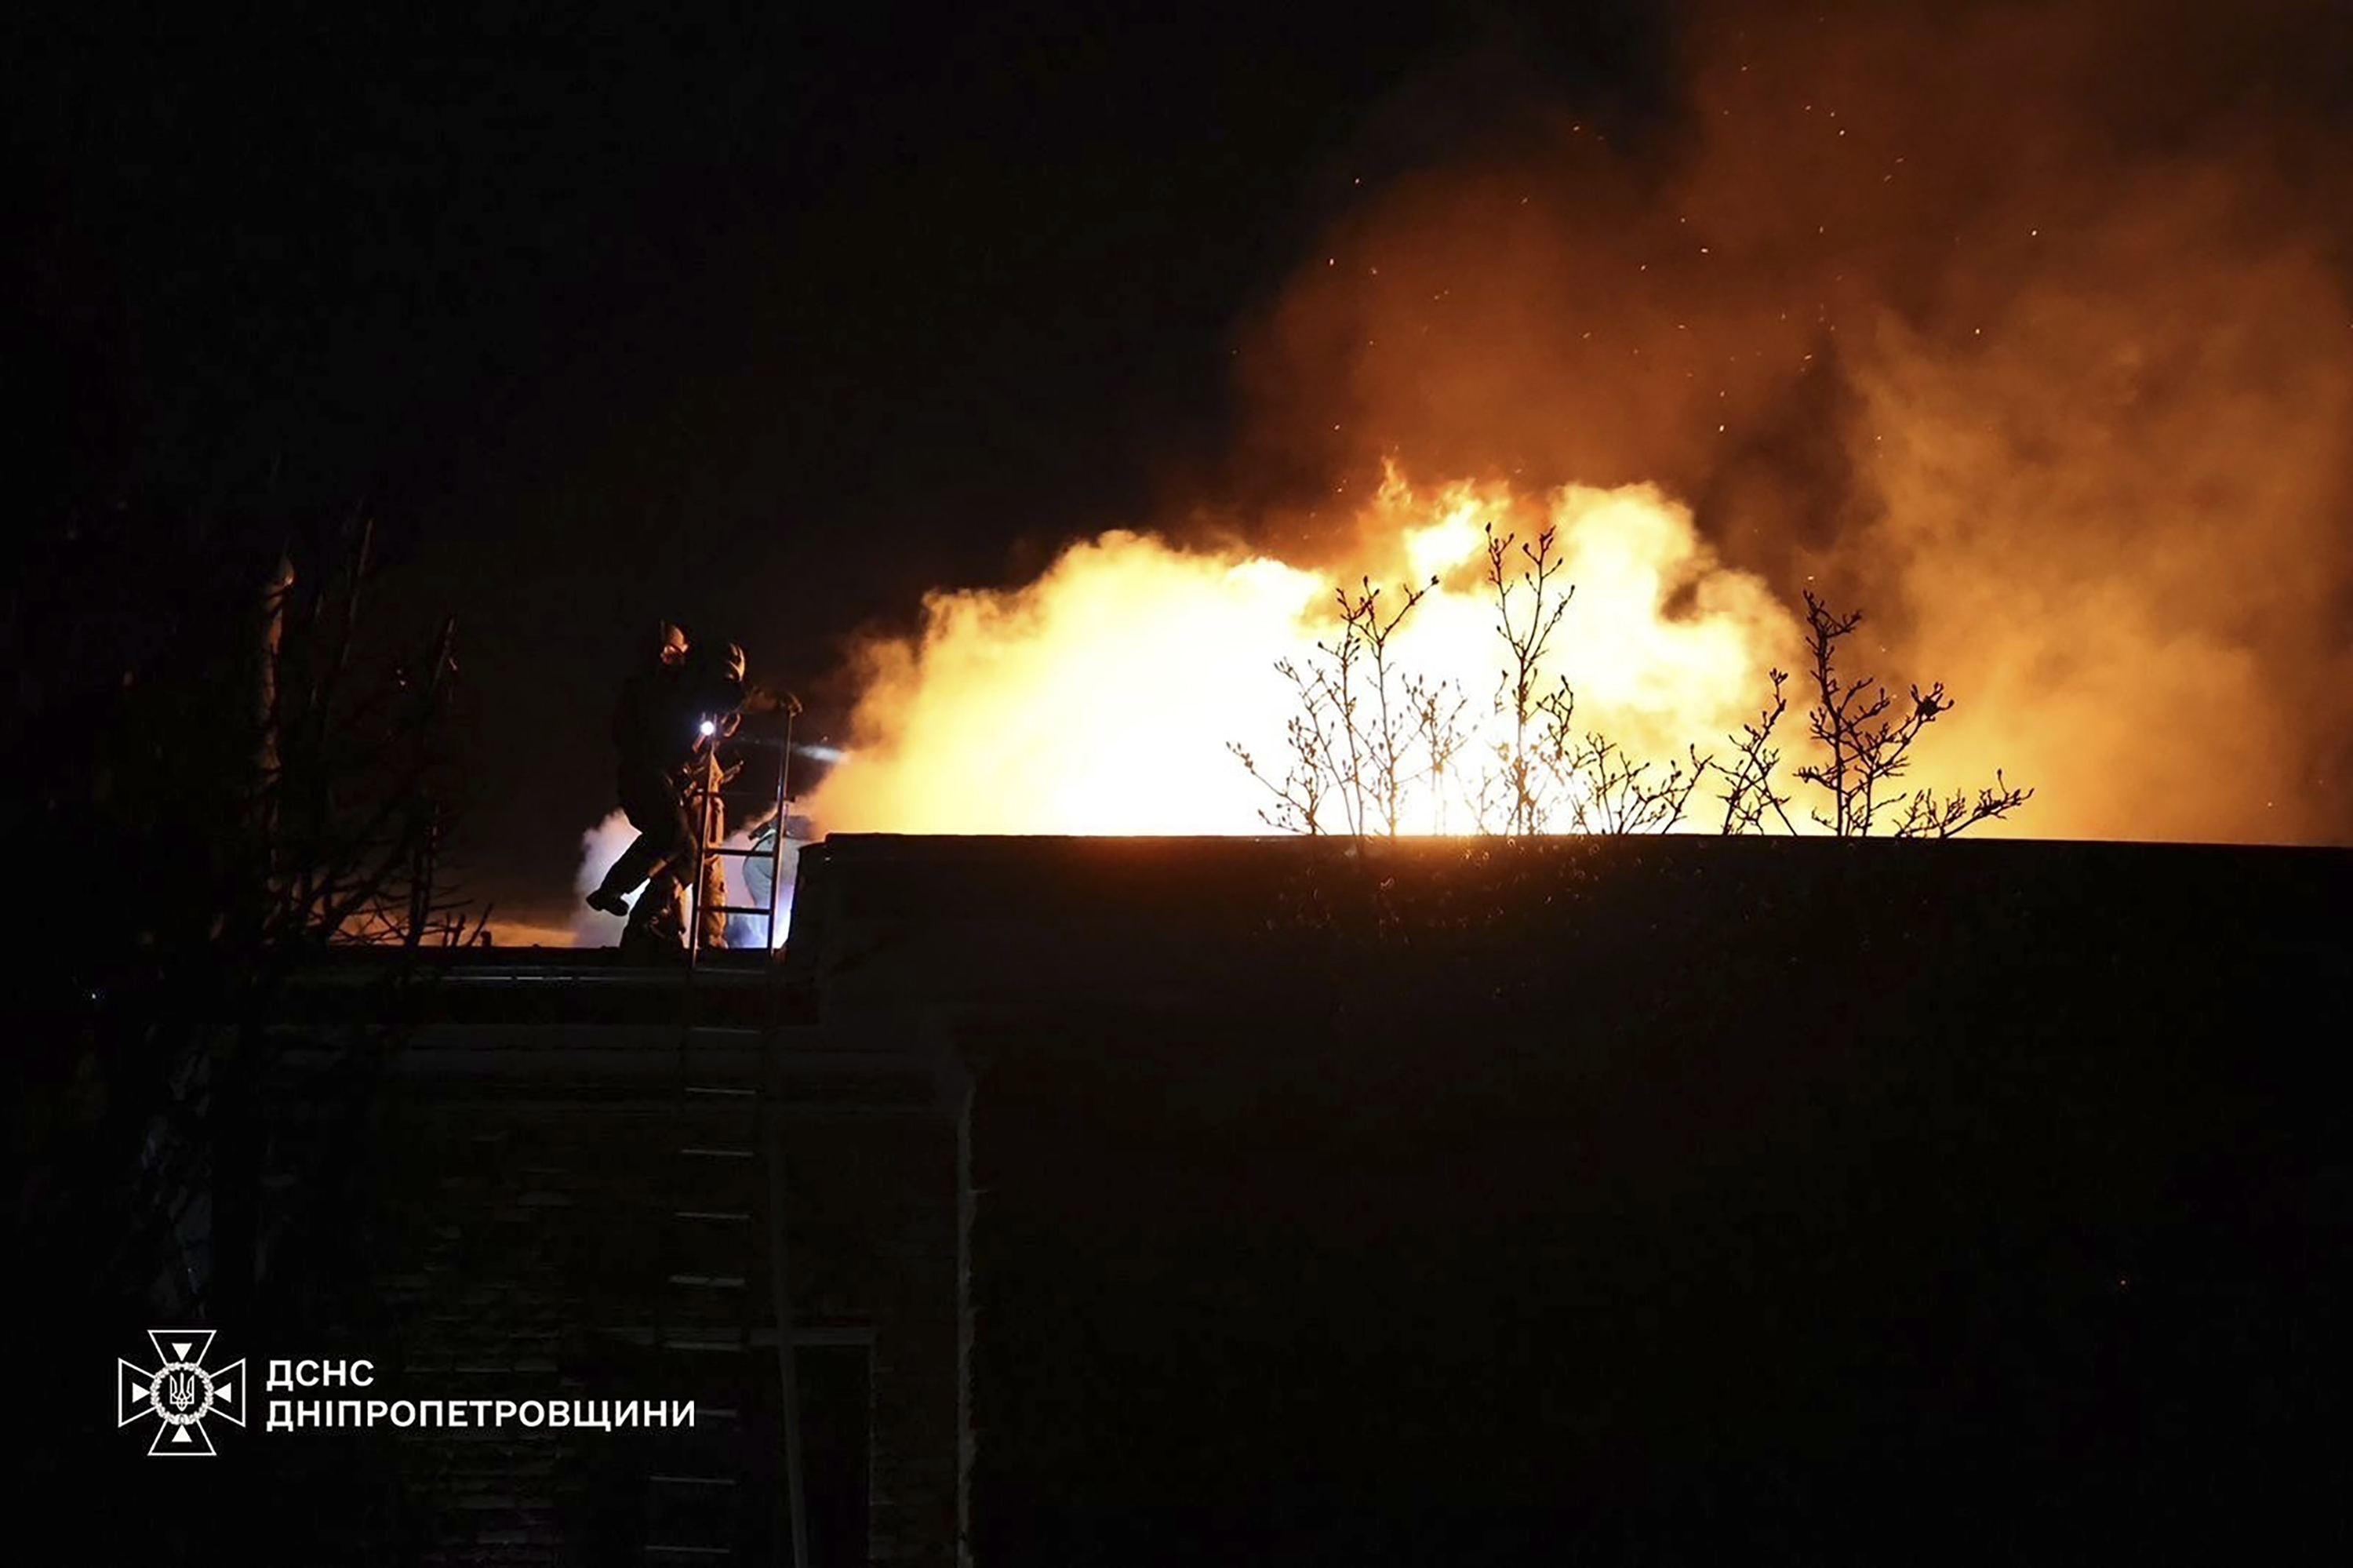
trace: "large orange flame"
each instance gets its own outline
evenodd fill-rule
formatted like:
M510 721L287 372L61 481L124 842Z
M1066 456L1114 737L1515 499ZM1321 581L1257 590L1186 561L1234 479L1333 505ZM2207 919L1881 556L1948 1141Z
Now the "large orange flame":
M1115 532L1070 548L1038 581L1016 590L934 593L917 634L869 646L849 755L813 799L809 811L826 830L924 832L1245 833L1264 832L1267 794L1228 750L1234 742L1262 760L1276 758L1299 701L1273 666L1311 662L1335 637L1337 612L1324 576L1260 554L1182 548L1152 535ZM1549 527L1573 600L1541 673L1546 684L1564 677L1578 695L1577 716L1641 754L1681 758L1686 742L1717 738L1759 702L1766 669L1792 656L1798 628L1757 577L1726 568L1695 531L1689 511L1651 487L1570 488L1526 498L1500 484L1455 483L1425 494L1394 473L1356 521L1373 582L1431 587L1396 634L1397 662L1461 694L1468 762L1493 755L1509 718L1496 694L1505 655L1486 557L1486 528L1531 541ZM1475 822L1460 783L1419 781L1400 815L1409 832L1468 831Z

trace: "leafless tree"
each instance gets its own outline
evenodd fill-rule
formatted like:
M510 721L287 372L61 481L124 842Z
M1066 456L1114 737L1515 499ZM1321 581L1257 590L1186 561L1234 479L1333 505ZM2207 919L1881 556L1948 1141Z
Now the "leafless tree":
M1229 749L1274 799L1261 810L1261 819L1279 832L1319 835L1325 832L1332 796L1349 777L1347 755L1339 733L1340 722L1321 670L1304 670L1289 658L1277 661L1274 669L1293 688L1298 709L1285 720L1286 764L1280 778L1262 768L1255 754L1239 742L1228 742Z
M394 652L364 626L367 530L357 525L313 586L281 557L257 598L219 593L192 601L184 635L207 657L156 661L123 678L123 697L91 743L86 795L59 797L58 816L80 827L79 874L121 890L122 943L93 943L82 1012L55 1042L64 1057L30 1157L26 1220L95 1299L148 1298L152 1308L232 1316L248 1308L273 1224L328 1224L327 1215L273 1220L263 1211L264 1164L285 1154L261 1105L284 1044L271 1021L287 980L324 946L358 941L413 946L478 941L484 918L450 885L447 840L464 800L451 721L455 630L448 621L415 652Z
M421 651L376 662L358 645L363 592L368 579L371 531L363 525L346 560L306 598L290 560L282 560L265 594L258 661L258 777L252 800L252 938L264 948L337 942L456 943L473 940L486 915L454 895L444 878L447 839L462 782L449 742L449 714L457 671L455 621L447 618Z
M1281 832L1396 836L1406 829L1406 801L1416 786L1444 779L1462 747L1462 698L1448 684L1403 671L1396 660L1396 635L1436 582L1386 590L1363 578L1356 590L1335 590L1335 631L1317 641L1308 662L1279 661L1274 668L1293 689L1298 707L1286 722L1284 766L1280 777L1261 767L1253 753L1237 742L1228 747L1273 797L1261 817Z
M1683 821L1690 798L1713 762L1691 747L1686 760L1660 764L1654 759L1639 759L1615 741L1597 732L1584 731L1564 740L1557 753L1562 777L1575 780L1567 815L1568 831L1580 833L1621 834L1671 832Z
M1816 785L1830 796L1831 815L1812 811L1814 821L1841 837L1867 837L1887 811L1898 810L1894 833L1900 837L1951 837L1981 821L2005 816L2029 800L2034 791L2009 786L1998 771L1995 784L1970 797L1961 792L1941 800L1933 790L1904 791L1899 783L1908 773L1912 748L1928 725L1954 708L1941 682L1924 692L1914 684L1901 704L1870 674L1846 678L1838 670L1840 645L1863 622L1861 612L1836 614L1810 590L1804 595L1816 701L1809 713L1810 732L1825 755L1796 769L1797 779Z
M1767 812L1791 833L1798 830L1786 810L1790 798L1775 789L1774 775L1782 753L1772 744L1778 724L1786 713L1788 673L1776 668L1769 672L1773 694L1756 720L1745 721L1739 736L1733 737L1734 762L1716 765L1725 779L1725 790L1720 797L1725 807L1721 832L1727 834L1761 832Z
M1509 533L1498 536L1491 524L1485 527L1487 582L1495 600L1496 629L1507 652L1494 699L1494 712L1510 716L1511 733L1496 743L1500 789L1482 789L1480 800L1500 792L1505 810L1505 832L1520 837L1543 831L1548 803L1537 750L1531 743L1532 729L1541 737L1546 694L1541 688L1545 661L1574 596L1574 584L1555 584L1563 564L1555 552L1556 531L1548 525L1526 542Z
M1506 832L1516 836L1565 829L1577 832L1623 833L1669 831L1682 821L1691 795L1711 764L1693 747L1684 761L1663 764L1637 758L1616 739L1577 722L1577 695L1565 677L1555 675L1549 688L1542 684L1544 671L1574 599L1574 585L1556 582L1561 567L1555 531L1547 527L1527 541L1489 526L1486 535L1487 585L1495 603L1495 630L1506 652L1494 699L1494 713L1509 720L1509 735L1496 739L1495 768L1474 799L1489 807L1500 803Z
M1893 836L1950 838L1984 821L2003 817L2024 804L2035 791L2008 785L2002 769L1997 769L1993 785L1980 788L1972 797L1960 790L1941 799L1932 790L1918 790L1909 798Z
M1684 824L1692 800L1712 771L1723 777L1721 832L1799 832L1778 777L1784 759L1777 735L1789 706L1788 672L1772 669L1770 699L1729 738L1728 761L1688 745L1681 761L1641 758L1609 735L1578 724L1577 693L1550 665L1574 598L1550 527L1527 539L1485 529L1486 583L1504 653L1489 710L1495 722L1481 767L1465 770L1467 703L1457 687L1399 668L1395 640L1436 581L1386 596L1368 580L1335 591L1336 631L1305 662L1275 664L1298 700L1286 726L1286 765L1278 778L1239 744L1229 747L1273 798L1261 817L1281 832L1398 835L1415 789L1427 784L1435 829L1444 831L1446 803L1460 798L1476 832L1522 837L1557 832L1616 834L1670 832ZM1904 789L1914 746L1926 727L1954 706L1941 683L1899 700L1869 675L1850 677L1841 670L1841 645L1862 622L1860 613L1838 615L1809 591L1805 599L1814 702L1808 711L1809 736L1820 750L1790 775L1829 795L1828 810L1811 818L1836 836L1950 837L2024 806L2034 791L2010 786L2002 774L1976 793Z
M1448 806L1461 790L1461 759L1472 741L1462 724L1470 701L1455 683L1412 674L1403 681L1410 726L1430 787L1432 832L1442 833L1450 829Z

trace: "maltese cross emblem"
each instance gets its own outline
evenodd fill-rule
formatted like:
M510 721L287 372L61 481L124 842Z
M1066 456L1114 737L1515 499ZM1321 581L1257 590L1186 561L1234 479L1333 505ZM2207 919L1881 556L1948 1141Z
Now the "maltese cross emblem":
M211 1457L216 1451L204 1425L214 1415L234 1425L244 1426L245 1383L243 1359L214 1370L203 1365L216 1333L210 1330L148 1330L159 1364L155 1369L142 1368L127 1360L118 1360L118 1427L150 1415L159 1422L149 1457Z

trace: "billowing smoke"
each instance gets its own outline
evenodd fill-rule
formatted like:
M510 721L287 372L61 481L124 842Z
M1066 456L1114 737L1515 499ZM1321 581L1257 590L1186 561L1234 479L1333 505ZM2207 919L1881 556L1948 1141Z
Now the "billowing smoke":
M585 907L586 895L599 885L606 871L638 835L624 814L617 810L582 835L581 861L575 871L570 934L574 946L610 946L617 941L621 928L613 917Z
M2047 835L2291 841L2353 838L2346 782L2353 715L2353 303L2347 284L2353 192L2341 84L2353 77L2353 24L2337 5L2190 5L1960 6L1930 22L1880 7L1707 8L1683 31L1683 89L1672 129L1628 143L1567 105L1515 109L1497 146L1398 182L1341 225L1252 340L1256 448L1339 478L1395 454L1416 474L1512 475L1522 483L1654 482L1693 503L1705 535L1788 598L1808 582L1873 615L1869 652L1887 674L1947 680L1961 705L1931 736L1924 773L1974 776L1997 764L2042 789L2017 829Z
M1268 744L1285 705L1271 662L1313 647L1321 580L1440 572L1418 656L1483 701L1499 652L1447 636L1477 618L1459 546L1466 526L1560 527L1582 577L1560 667L1629 743L1670 751L1719 738L1799 652L1791 610L1806 588L1872 617L1850 650L1892 684L1944 680L1959 705L1927 734L1918 780L1974 788L1999 768L2040 793L2008 830L2051 836L2341 842L2353 838L2353 184L2341 90L2353 69L2342 5L1959 5L1925 21L1878 6L1706 6L1686 18L1671 113L1614 122L1456 61L1430 73L1492 110L1492 135L1364 196L1240 341L1248 418L1220 513L1248 543L1205 541L1180 518L1076 546L1024 590L934 595L920 632L867 647L850 752L810 809L832 831L1252 831L1258 800L1224 743Z
M585 896L600 884L606 871L638 835L623 813L616 810L582 835L582 857L575 877L575 907L566 934L572 946L609 946L618 942L622 927L618 919L585 907ZM725 860L730 902L747 906L765 901L767 865L732 856ZM797 859L798 842L786 839L781 884L776 902L780 912L772 946L781 945L789 932L792 885ZM757 948L763 941L766 921L760 916L730 916L726 931L730 948ZM726 839L728 847L744 848L750 841L740 832ZM628 895L632 907L644 890L642 885Z

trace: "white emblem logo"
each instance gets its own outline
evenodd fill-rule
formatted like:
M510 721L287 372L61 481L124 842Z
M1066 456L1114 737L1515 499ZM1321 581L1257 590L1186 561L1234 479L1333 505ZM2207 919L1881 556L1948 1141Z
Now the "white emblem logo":
M245 1383L243 1359L215 1370L203 1364L216 1333L210 1330L148 1330L160 1366L150 1371L123 1359L118 1361L118 1427L152 1414L160 1423L149 1456L212 1456L216 1451L203 1423L216 1415L234 1425L244 1426Z

